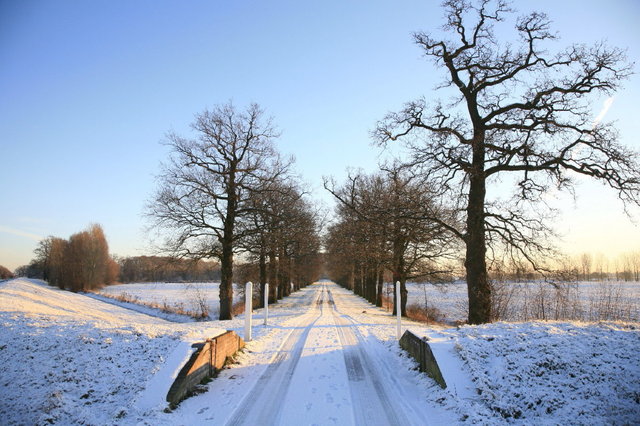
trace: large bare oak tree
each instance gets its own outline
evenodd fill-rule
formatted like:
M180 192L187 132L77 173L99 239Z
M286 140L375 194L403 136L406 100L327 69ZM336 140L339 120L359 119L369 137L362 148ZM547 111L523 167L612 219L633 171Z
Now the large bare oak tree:
M466 245L465 262L469 302L469 322L475 324L491 321L491 289L487 274L487 248L500 244L513 254L537 265L536 255L545 248L540 239L549 233L547 220L531 217L531 203L539 203L550 188L571 189L573 175L589 176L613 188L625 203L639 204L640 174L637 153L619 143L616 129L609 124L595 120L591 103L613 93L632 70L623 51L600 43L592 46L574 45L553 55L547 50L556 36L551 32L549 18L543 13L530 13L515 20L516 38L508 43L499 41L494 27L514 13L504 1L482 1L450 0L444 2L446 21L444 28L452 36L448 39L421 32L414 33L414 41L445 75L444 83L438 88L454 94L447 102L418 100L406 104L400 112L389 114L379 123L374 133L380 144L403 139L411 149L413 164L421 164L434 182L452 197L457 197L466 213L466 225L449 229ZM499 178L515 184L516 190L508 207L497 205L487 198L487 184Z

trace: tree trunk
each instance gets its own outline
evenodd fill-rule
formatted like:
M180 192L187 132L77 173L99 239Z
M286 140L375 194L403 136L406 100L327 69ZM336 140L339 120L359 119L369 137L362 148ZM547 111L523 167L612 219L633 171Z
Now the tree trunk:
M400 286L401 300L401 316L405 317L407 316L406 309L408 298L408 291L406 287L406 278L403 273L403 275L400 281L401 287Z
M377 264L373 264L370 270L369 276L367 281L367 299L369 303L374 304L376 303L377 290L378 270L379 269Z
M219 290L220 306L220 320L229 320L233 318L232 308L233 304L233 246L234 230L236 211L236 199L235 176L232 172L229 177L230 182L227 191L227 195L228 199L226 209L226 215L224 219L223 236L221 243L222 247L221 268L221 281Z
M281 297L278 291L277 270L277 266L275 252L271 251L268 256L269 257L268 276L268 281L270 284L270 291L269 302L274 303Z
M260 291L260 296L258 304L258 308L264 308L264 303L265 289L267 281L267 273L266 256L265 252L263 248L261 248L259 257ZM264 248L264 242L262 246Z
M354 291L355 283L355 267L356 269L355 261L351 261L351 266L349 271L348 288L349 290Z
M277 279L280 297L283 298L288 296L289 292L287 291L288 283L286 278L285 267L287 261L284 255L284 249L279 247L278 254L278 262Z
M231 242L226 239L222 241L221 273L221 279L219 291L220 305L220 311L219 320L228 320L232 319L233 289L233 276L232 272L233 268L233 251Z
M487 276L486 261L486 247L484 213L485 196L486 194L484 168L484 141L476 139L473 149L473 163L470 175L470 182L467 212L467 234L465 239L466 249L465 267L468 290L469 306L468 323L473 324L480 324L490 322L492 318L491 307L491 290Z
M384 268L381 266L379 267L377 284L376 299L376 305L377 307L381 307L383 306L382 299L383 295L384 279Z

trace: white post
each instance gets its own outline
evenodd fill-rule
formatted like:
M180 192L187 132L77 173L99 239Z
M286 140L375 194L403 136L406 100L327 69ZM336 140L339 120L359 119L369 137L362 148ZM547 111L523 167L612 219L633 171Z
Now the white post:
M269 284L267 283L265 284L264 297L264 324L266 327L268 320L268 312L269 306L268 308L269 290Z
M252 287L252 283L247 281L245 289L245 322L244 339L246 342L251 341L252 314L252 293L253 295Z
M401 337L401 302L400 281L396 282L396 299L397 321L397 339L399 340Z

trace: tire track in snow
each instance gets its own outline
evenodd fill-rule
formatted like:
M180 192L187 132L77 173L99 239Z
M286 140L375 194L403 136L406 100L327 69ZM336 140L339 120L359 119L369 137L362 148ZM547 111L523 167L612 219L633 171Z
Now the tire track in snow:
M389 412L396 416L395 421L390 420L391 424L410 425L408 424L422 425L427 424L427 419L419 417L418 413L424 413L424 406L414 406L406 393L406 383L401 383L387 360L383 359L386 351L381 354L375 351L369 352L365 348L372 347L372 342L364 338L357 327L364 325L347 314L340 312L336 306L333 294L328 290L330 300L333 307L333 314L337 317L336 321L342 324L342 328L349 331L357 342L357 346L364 370L371 375L373 385L376 391L380 395L382 404L394 404ZM344 296L338 295L336 299L340 300ZM374 424L379 424L380 420L376 420Z
M378 375L376 366L371 360L363 347L364 342L354 331L353 323L347 320L337 309L331 291L327 289L328 302L332 307L332 313L343 351L351 393L354 414L357 425L395 425L399 426L411 424L407 416L393 405L391 397L387 392L385 384Z
M310 310L298 321L253 387L233 413L227 422L229 426L244 425L268 425L275 424L282 408L285 396L306 342L308 334L323 313L325 286L323 286L314 299Z

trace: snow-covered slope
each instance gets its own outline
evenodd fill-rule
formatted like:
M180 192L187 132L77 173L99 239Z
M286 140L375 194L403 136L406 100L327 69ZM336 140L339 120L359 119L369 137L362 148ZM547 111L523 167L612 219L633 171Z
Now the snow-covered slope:
M147 383L165 363L165 359L178 348L184 353L189 347L184 348L181 342L217 335L224 331L209 325L175 324L76 294L52 288L41 282L21 279L0 283L0 387L2 394L0 401L0 424L44 424L48 423L111 424L126 422L133 402L147 387ZM159 395L153 400L163 404L165 389L158 389Z
M552 419L561 424L631 424L640 421L640 329L637 324L607 323L588 324L553 322L535 322L516 324L500 324L462 328L457 339L458 351L470 371L481 398L492 410L507 419L521 419L527 422L538 422Z
M446 400L445 404L451 406L453 402L465 420L472 422L544 424L636 424L640 416L640 324L626 323L539 322L499 323L480 326L464 326L459 329L436 331L423 330L423 334L429 337L436 356L457 360L475 392L474 398L467 396L456 401ZM456 381L457 371L450 371L448 375ZM444 393L434 388L434 395L442 397Z

